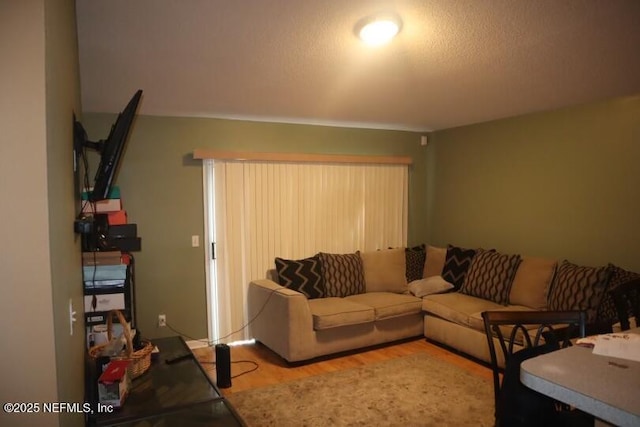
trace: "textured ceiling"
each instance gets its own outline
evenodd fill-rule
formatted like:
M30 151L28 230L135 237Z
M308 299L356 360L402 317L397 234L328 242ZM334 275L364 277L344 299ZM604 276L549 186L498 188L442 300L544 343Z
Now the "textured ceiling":
M119 112L138 87L145 91L139 114L211 117L417 130L436 130L615 97L640 93L640 0L399 0L395 1L349 0L107 0L77 0L78 36L83 110L87 112ZM374 49L360 43L354 33L354 25L362 18L379 11L394 11L403 19L403 30L391 44Z

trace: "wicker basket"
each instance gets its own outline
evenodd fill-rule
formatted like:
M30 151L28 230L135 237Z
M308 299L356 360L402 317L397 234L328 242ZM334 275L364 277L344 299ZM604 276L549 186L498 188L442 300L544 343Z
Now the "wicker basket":
M108 339L107 343L94 346L89 349L89 355L94 359L101 357L102 350L111 342L113 334L112 328L114 315L118 318L119 322L123 327L123 333L126 341L126 345L121 355L111 357L111 360L128 360L131 362L127 368L130 379L133 379L141 375L148 370L151 364L151 354L153 350L153 345L147 340L140 340L145 345L141 349L134 351L133 346L130 326L121 311L117 310L113 310L109 312L107 319L107 333Z

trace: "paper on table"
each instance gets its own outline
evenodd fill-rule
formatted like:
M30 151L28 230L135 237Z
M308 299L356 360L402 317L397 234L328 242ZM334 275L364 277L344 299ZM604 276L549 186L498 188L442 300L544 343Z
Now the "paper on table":
M612 334L597 335L594 343L593 354L619 358L636 361L640 362L640 335L627 333L610 333Z

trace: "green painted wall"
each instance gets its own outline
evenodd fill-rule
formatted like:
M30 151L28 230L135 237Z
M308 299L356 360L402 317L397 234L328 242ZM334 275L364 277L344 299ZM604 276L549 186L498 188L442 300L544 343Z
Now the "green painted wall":
M452 244L495 248L504 252L561 258L589 265L600 265L610 261L626 268L640 270L640 227L635 214L640 206L640 170L636 166L640 157L640 97L628 97L577 107L490 122L431 133L428 148L420 147L420 134L409 132L250 122L228 120L139 116L136 120L118 179L129 222L138 224L143 250L137 254L138 304L139 325L144 335L154 337L172 334L169 330L156 328L157 313L166 313L170 325L189 336L201 338L206 336L206 309L204 279L204 249L191 247L191 234L203 235L202 164L192 159L193 148L206 148L242 151L407 155L415 159L411 169L409 245L424 242L440 245ZM84 114L84 124L93 140L106 136L115 116L103 114Z
M560 258L587 265L600 265L610 262L640 272L640 166L640 95L560 110L541 113L435 132L431 136L427 152L428 174L428 213L431 243L441 245L450 243L467 247L495 248L504 252Z
M128 211L129 222L138 224L138 233L142 238L142 251L136 254L136 268L139 327L145 336L154 337L176 334L165 328L156 328L157 315L165 312L169 325L193 338L203 338L207 336L206 319L205 269L204 248L191 248L191 236L204 234L201 161L192 160L193 149L202 148L242 151L325 153L412 156L414 163L410 170L410 204L409 244L424 242L427 236L426 219L426 175L424 147L420 147L420 135L412 132L373 130L196 118L181 118L138 116L134 126L117 180L121 188L124 207ZM114 115L96 114L84 114L84 125L92 139L105 138L114 119Z

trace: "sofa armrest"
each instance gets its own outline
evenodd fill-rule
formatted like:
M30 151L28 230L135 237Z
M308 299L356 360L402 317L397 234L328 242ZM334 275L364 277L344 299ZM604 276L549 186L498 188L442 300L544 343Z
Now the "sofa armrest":
M284 287L268 279L252 280L249 285L247 301L249 318L251 322L251 333L254 338L273 350L288 361L297 360L307 352L313 341L313 321L307 298L301 293Z

